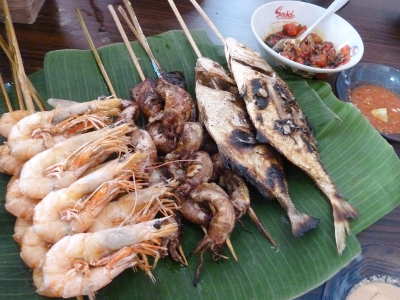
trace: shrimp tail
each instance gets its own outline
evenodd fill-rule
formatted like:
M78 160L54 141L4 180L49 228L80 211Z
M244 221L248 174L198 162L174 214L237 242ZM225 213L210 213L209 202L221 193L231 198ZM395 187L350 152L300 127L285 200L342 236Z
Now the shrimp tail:
M248 214L251 220L253 221L257 228L267 240L269 240L274 247L277 247L277 243L276 242L272 237L272 236L268 230L265 227L261 221L256 214L254 210L250 207L249 206L248 213Z
M347 202L341 198L336 198L338 199L337 203L341 205L336 205L336 201L332 203L333 211L334 225L335 233L335 237L338 253L341 255L346 246L346 236L350 234L350 227L348 219L352 219L356 218L358 214L356 210Z

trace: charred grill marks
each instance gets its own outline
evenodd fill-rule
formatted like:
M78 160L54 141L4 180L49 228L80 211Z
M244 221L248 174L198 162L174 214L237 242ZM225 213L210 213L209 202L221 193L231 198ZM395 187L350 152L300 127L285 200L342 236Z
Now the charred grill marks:
M274 189L277 184L281 191L282 191L286 192L287 188L286 189L285 178L284 173L280 167L276 165L271 165L273 166L269 167L266 173L267 181L267 185L272 189Z
M269 77L275 77L275 74L272 72L270 72L256 66L251 65L241 60L236 59L231 57L231 60L246 66L252 69Z
M246 148L252 146L256 144L256 140L253 134L243 130L238 129L234 129L236 130L233 130L229 138L230 140L230 144L238 148Z
M252 90L254 100L255 98L255 103L258 109L264 109L268 106L269 100L269 96L267 90L263 85L261 80L259 79L254 79L250 81L251 88Z
M300 129L294 122L292 119L283 119L279 120L276 120L273 128L283 135L290 135L296 131Z

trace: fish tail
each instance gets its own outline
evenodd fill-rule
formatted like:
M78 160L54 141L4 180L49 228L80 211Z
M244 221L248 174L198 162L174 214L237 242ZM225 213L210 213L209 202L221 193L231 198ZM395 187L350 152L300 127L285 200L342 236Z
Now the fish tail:
M350 227L348 219L352 219L356 218L358 214L356 210L347 202L341 197L335 197L336 202L332 202L333 214L334 221L335 237L338 253L341 255L346 246L346 236L350 234Z
M293 235L296 237L300 237L302 236L307 232L317 227L320 221L319 219L314 217L298 211L297 209L293 209L293 210L288 211L288 216L291 224L292 230Z

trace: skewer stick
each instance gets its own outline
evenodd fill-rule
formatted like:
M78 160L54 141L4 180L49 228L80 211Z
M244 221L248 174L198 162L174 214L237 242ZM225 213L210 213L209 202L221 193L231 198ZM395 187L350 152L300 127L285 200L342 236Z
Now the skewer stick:
M16 68L12 68L12 74L16 92L18 104L20 110L25 110L25 105L23 99L23 95L21 90L21 86L19 81Z
M184 32L198 58L202 57L202 55L191 34L182 17L173 0L168 0L168 1L170 5Z
M251 219L255 224L256 226L261 232L271 243L274 247L277 247L277 243L276 242L272 237L271 235L262 224L258 217L254 211L251 207L249 207L248 212L248 214Z
M155 57L148 42L146 37L143 32L135 13L130 3L131 2L124 1L125 6L126 6L131 19L130 21L128 15L123 7L119 5L118 9L130 29L144 49L149 57L158 76L161 77L162 69L159 63ZM131 20L134 22L132 24Z
M223 44L225 43L225 39L224 37L213 22L211 20L206 13L198 3L194 0L190 0L193 5L198 12L200 14L211 29L217 36L222 42Z
M238 258L232 244L230 239L228 238L226 241L227 246L231 253L235 261L238 262Z
M11 51L8 46L7 43L4 38L0 35L0 46L3 51L6 55L8 59L11 62L9 63L14 63L12 56Z
M112 96L116 98L117 96L110 79L107 73L103 63L97 50L95 46L89 31L79 8L77 9L76 10L77 16L81 27L83 31L93 55L98 66L107 85L108 89Z
M26 78L27 83L31 93L32 97L34 101L34 102L39 109L40 111L44 111L45 109L43 102L43 101L40 96L36 89L32 83L29 78Z
M5 86L2 75L0 73L0 88L2 93L3 99L9 112L12 112L13 110L13 108L7 92Z
M6 26L8 41L11 46L11 51L13 55L15 60L16 78L16 82L19 81L19 87L27 108L30 111L34 111L34 105L25 79L26 75L22 60L21 54L12 21L11 16L8 5L8 1L3 1L4 22ZM20 105L24 102L20 100ZM18 96L18 90L17 93Z
M22 111L24 108L23 99L17 74L16 69L17 67L11 52L11 50L7 44L7 43L4 38L0 35L0 47L6 55L10 63L12 72L13 80L14 81L16 94L19 107Z
M139 63L139 61L135 54L126 34L118 17L113 6L108 4L108 8L116 25L125 45L128 51L128 53L132 61L135 66L141 80L143 81L145 80L145 76L141 67Z

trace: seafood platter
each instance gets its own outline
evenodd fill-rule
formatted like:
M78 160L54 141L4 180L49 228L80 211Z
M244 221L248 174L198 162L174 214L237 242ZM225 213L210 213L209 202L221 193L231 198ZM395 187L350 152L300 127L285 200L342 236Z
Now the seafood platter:
M168 1L183 30L146 38L130 1L125 0L119 8L107 7L124 42L96 49L79 9L76 14L91 49L87 51L54 51L46 56L45 69L47 92L45 97L38 76L26 76L6 0L4 5L7 39L0 39L2 49L10 60L13 78L12 93L0 79L5 109L0 118L1 149L0 168L4 194L3 234L18 271L10 274L11 278L23 278L31 297L122 299L185 299L192 297L215 299L222 297L261 299L289 299L303 293L332 276L351 261L361 250L355 235L373 223L400 203L396 181L400 176L399 162L391 148L355 108L336 99L327 83L305 79L272 67L261 55L234 38L223 36L195 0L189 0L222 42L222 46L212 44L203 32L190 31L173 0ZM330 44L314 33L308 41L321 51L318 56L305 56L292 49L283 49L284 55L291 60L324 68L337 68L351 61L349 48L345 46L336 53ZM271 45L286 35L298 35L304 28L298 24L289 24L265 39ZM93 66L87 74L79 68L85 56ZM74 95L73 81L85 84L82 94ZM182 64L171 64L180 48ZM67 62L64 66L52 65L51 61L61 61L61 54ZM298 288L287 293L284 286L296 283ZM224 280L233 286L216 287ZM128 33L138 40L134 43L129 42ZM384 191L384 203L376 196ZM366 140L371 144L369 150L363 147ZM91 85L88 76L98 81ZM58 80L63 85L51 85ZM10 294L5 285L0 288Z

